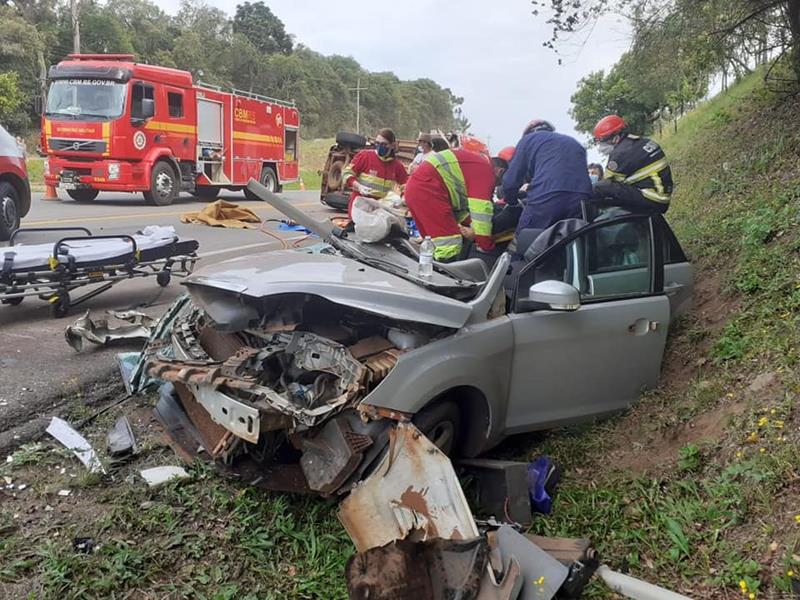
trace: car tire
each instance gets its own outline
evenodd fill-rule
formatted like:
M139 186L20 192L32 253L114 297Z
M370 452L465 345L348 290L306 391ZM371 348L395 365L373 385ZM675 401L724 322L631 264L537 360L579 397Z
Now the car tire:
M172 204L179 192L180 180L177 175L174 168L168 163L164 161L159 161L154 166L151 172L151 179L150 190L143 193L146 203L157 206L166 206Z
M220 188L215 186L196 186L194 193L196 197L204 199L213 199L218 197L220 192Z
M259 181L267 190L273 193L278 193L280 188L278 181L277 175L274 168L270 166L265 166L262 170ZM246 198L253 201L260 201L261 199L254 195L246 188L243 189Z
M341 193L328 193L323 196L322 201L324 204L336 210L346 212L349 205L349 195Z
M10 239L14 231L20 227L20 217L18 193L15 187L7 182L0 182L0 241L6 241Z
M93 200L98 196L99 192L98 190L90 189L77 189L75 190L66 190L68 195L74 200L78 202L89 202Z
M343 161L335 161L331 166L328 172L327 183L327 189L332 191L341 189L343 173L345 166Z
M338 145L356 148L360 148L367 145L367 139L363 136L359 134L346 132L341 132L336 135L335 141Z
M460 419L460 412L455 402L451 401L444 401L428 406L414 416L411 422L444 453L449 456L453 456L459 449Z

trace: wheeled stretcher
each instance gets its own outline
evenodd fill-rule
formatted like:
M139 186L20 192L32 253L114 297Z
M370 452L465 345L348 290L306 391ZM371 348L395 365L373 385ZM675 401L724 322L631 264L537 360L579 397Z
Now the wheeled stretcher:
M123 280L154 275L158 284L163 287L168 285L172 275L183 277L191 273L198 258L196 252L199 246L197 241L180 239L172 227L150 226L135 235L94 235L86 228L30 228L17 230L12 236L8 247L0 247L0 302L16 306L27 297L37 296L50 304L53 317L64 317L70 308L104 292ZM56 242L28 244L19 241L27 235L58 237ZM71 297L72 291L85 286L94 287L79 297Z

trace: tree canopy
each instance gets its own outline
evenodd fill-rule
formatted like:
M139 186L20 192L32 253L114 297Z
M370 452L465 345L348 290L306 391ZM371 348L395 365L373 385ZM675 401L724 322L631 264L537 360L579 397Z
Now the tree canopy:
M628 18L632 31L631 47L611 69L593 73L581 80L573 97L572 115L580 131L589 132L598 119L611 112L620 113L636 130L645 131L666 120L674 119L707 94L710 82L720 76L724 88L729 77L737 77L764 63L786 65L779 76L768 67L765 72L768 79L785 87L796 89L800 76L800 0L532 0L535 15L543 15L552 27L552 36L543 44L559 52L559 42L566 36L582 35L593 28L601 17L610 13Z
M176 16L169 16L152 0L81 0L81 50L85 53L132 53L138 61L189 70L201 82L296 101L300 110L304 137L333 136L337 131L355 129L356 93L349 90L359 82L368 89L361 94L361 129L366 132L388 125L405 137L433 128L448 129L469 124L461 111L462 99L430 79L403 81L391 72L371 73L351 57L325 56L295 43L278 17L263 0L239 3L232 18L201 0L183 0ZM73 50L69 0L0 0L0 94L9 94L0 107L0 119L16 132L35 126L45 91L47 67L62 59Z

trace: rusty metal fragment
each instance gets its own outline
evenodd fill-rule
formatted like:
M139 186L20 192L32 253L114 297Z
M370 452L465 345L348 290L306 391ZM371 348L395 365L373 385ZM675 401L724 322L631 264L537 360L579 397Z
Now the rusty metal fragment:
M374 472L366 479L358 484L340 506L339 518L359 552L385 545L393 540L404 539L419 541L436 538L457 540L477 537L479 533L454 469L448 458L411 423L400 423L391 431L388 451Z
M488 558L488 548L485 538L476 538L469 540L445 540L438 538L422 542L413 542L409 540L398 540L353 556L348 562L345 572L350 600L442 600L451 599L470 600L477 597Z

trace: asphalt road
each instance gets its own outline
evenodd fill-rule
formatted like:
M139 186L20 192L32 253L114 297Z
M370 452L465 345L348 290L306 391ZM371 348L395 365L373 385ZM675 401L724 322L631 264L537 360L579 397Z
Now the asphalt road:
M78 354L64 340L64 328L89 308L98 317L107 309L120 310L147 305L142 310L154 316L160 315L183 289L176 277L167 288L160 288L153 277L123 281L109 291L72 309L65 319L51 319L48 305L37 298L28 298L18 306L0 306L0 450L21 431L38 427L66 400L85 393L92 383L106 379L115 367L114 354L137 346L117 346L110 348L89 348ZM23 227L53 227L86 226L96 235L130 234L148 225L172 225L181 237L196 239L200 244L198 270L207 265L243 255L280 249L284 245L263 231L217 228L179 223L181 213L199 211L209 201L183 195L172 206L158 207L146 205L140 194L102 194L91 203L78 203L68 199L45 201L35 193L32 209L22 222ZM285 197L304 210L322 219L339 214L319 203L317 191L284 193ZM264 219L284 217L265 203L248 201L240 194L232 192L220 197L251 209ZM301 242L302 233L280 230L277 222L266 222L261 228L292 243Z

